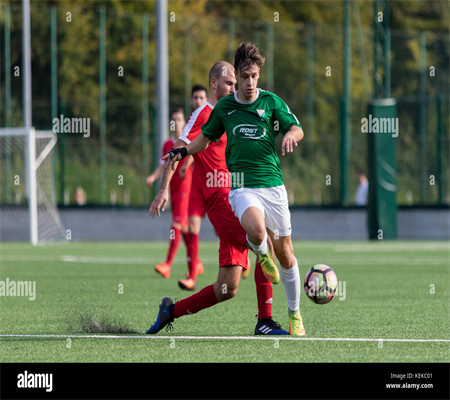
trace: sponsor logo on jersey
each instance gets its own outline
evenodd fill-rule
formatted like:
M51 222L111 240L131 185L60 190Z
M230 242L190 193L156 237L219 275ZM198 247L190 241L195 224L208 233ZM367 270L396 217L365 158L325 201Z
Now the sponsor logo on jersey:
M259 129L257 125L247 124L243 124L236 126L233 130L233 135L234 133L235 137L238 132L240 134L242 138L247 139L258 139L263 138L266 134L266 129L262 134L257 130Z

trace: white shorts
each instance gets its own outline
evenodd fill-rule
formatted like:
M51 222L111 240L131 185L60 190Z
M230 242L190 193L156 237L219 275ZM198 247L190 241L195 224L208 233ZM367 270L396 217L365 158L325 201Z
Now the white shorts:
M291 220L286 190L284 185L274 187L268 188L242 188L231 190L229 194L229 202L233 211L240 221L243 214L250 207L257 207L264 215L266 227L276 234L282 237L292 235Z

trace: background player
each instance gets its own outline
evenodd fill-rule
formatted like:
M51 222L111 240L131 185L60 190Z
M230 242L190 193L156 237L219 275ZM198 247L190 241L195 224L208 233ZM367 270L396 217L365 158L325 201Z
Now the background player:
M165 278L169 278L171 269L172 262L176 255L182 235L186 244L187 243L188 213L188 207L192 178L192 168L186 170L183 178L177 173L174 177L170 186L170 190L172 217L172 222L169 246L167 257L165 262L155 266L155 270ZM185 119L183 109L177 108L171 112L171 123L173 120L175 127L174 136L172 136L164 143L162 151L162 157L172 148L180 136L185 125ZM160 178L164 170L165 160L161 159L158 167L147 179L148 186L151 187L156 180ZM184 160L179 165L183 166L187 161Z
M207 100L207 90L204 86L200 84L197 84L192 87L190 103L194 111L203 105Z
M174 152L180 154L172 159L171 164L190 154L195 154L205 149L213 141L219 141L226 130L228 141L226 152L227 168L237 177L244 175L243 187L233 185L229 195L230 205L247 233L247 240L251 247L260 257L264 273L272 283L279 283L280 275L277 266L273 263L267 241L267 233L269 233L278 259L281 265L281 277L287 296L290 335L306 335L299 309L300 295L300 281L298 264L293 252L291 237L291 222L286 190L284 186L279 159L275 150L275 138L281 131L284 135L281 150L282 155L291 151L303 137L303 131L297 119L283 100L271 93L257 88L260 69L266 60L259 53L259 49L252 43L241 43L236 52L235 59L235 70L240 89L232 95L225 97L216 105L208 121L202 128L203 134L185 148Z
M187 251L188 272L186 280L179 279L179 286L184 289L193 290L195 287L196 276L200 275L205 270L199 256L199 236L201 225L201 220L205 215L205 204L201 184L200 170L195 168L195 164L192 156L190 156L184 165L178 168L181 177L184 177L188 168L192 167L192 181L188 209L188 232L185 236ZM199 84L192 87L190 103L195 111L207 101L207 91L205 87ZM190 124L190 117L186 126Z
M228 195L230 188L219 183L215 178L208 181L207 177L225 176L229 174L225 161L224 154L228 138L224 135L203 152L194 156L196 165L200 169L202 178L202 187L209 219L218 232L220 238L219 259L219 276L215 283L204 288L199 292L187 298L174 303L169 297L165 297L162 301L157 319L147 333L155 334L176 318L189 314L193 314L201 310L232 298L236 295L242 269L246 267L248 256L248 250L246 242L246 234L232 210L228 201ZM234 93L235 78L233 68L229 63L221 61L212 66L209 76L210 92L207 103L192 114L180 138L173 148L183 148L197 136L201 134L201 127L207 121L212 109L218 100L230 93ZM257 289L258 311L258 322L255 329L255 334L283 335L289 334L272 320L272 287L270 283L264 276L260 264L257 264L255 270L255 281ZM167 187L174 172L168 167L164 172L160 189L149 210L151 216L160 215L160 208L163 212L168 199Z

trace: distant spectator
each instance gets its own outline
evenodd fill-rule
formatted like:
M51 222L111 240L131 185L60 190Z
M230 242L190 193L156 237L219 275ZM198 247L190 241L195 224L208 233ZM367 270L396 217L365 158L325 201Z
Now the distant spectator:
M86 204L86 193L84 189L80 186L78 187L77 187L74 193L74 197L76 202L79 206L82 206Z
M368 197L368 189L369 183L362 169L358 169L356 173L357 176L357 180L359 184L355 195L355 204L359 206L367 205Z

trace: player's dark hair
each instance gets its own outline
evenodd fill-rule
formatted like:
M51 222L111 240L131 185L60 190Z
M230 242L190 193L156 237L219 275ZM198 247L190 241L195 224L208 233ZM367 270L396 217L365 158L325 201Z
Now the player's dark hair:
M172 111L170 115L171 118L173 115L174 114L179 113L183 114L183 118L184 116L184 112L183 108L179 107L172 109Z
M193 86L192 89L191 93L191 97L193 96L194 92L201 91L205 91L206 95L207 94L207 90L204 86L200 84L197 84Z
M237 72L243 72L255 64L260 68L264 65L266 59L259 54L259 49L254 43L248 42L247 43L243 42L239 46L236 51L235 58L234 67Z

